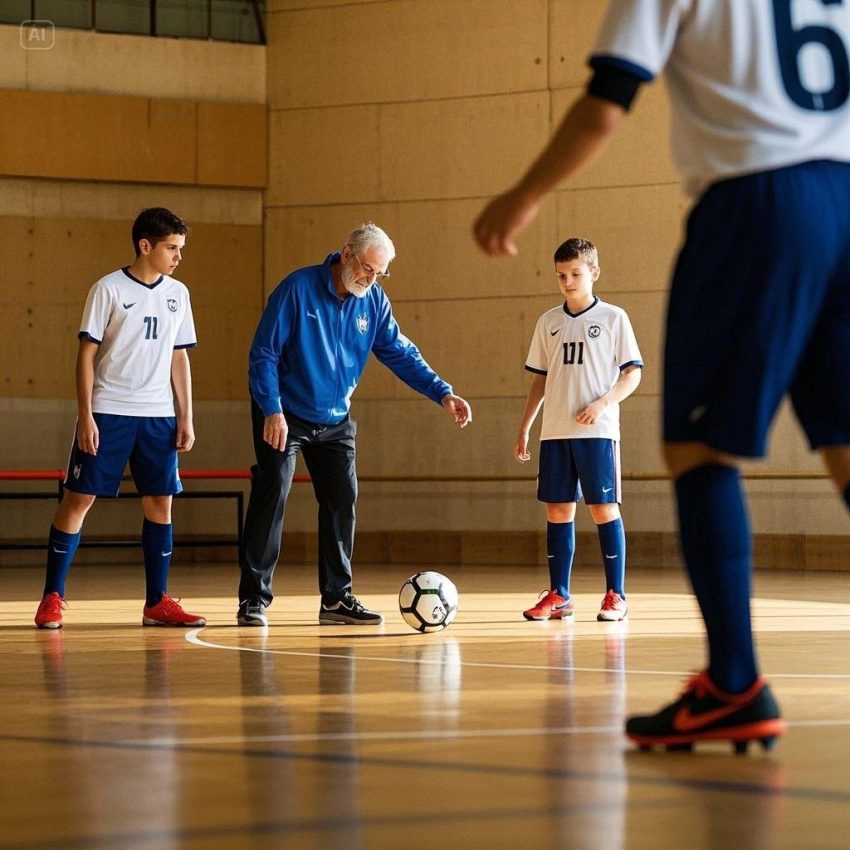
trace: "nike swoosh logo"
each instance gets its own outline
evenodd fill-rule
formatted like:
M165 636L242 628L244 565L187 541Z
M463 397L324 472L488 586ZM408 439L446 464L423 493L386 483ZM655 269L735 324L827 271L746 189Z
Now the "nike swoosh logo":
M64 554L68 553L69 550L62 550L58 549L55 547L53 547L53 551L56 553L60 554Z
M607 488L602 488L602 492L605 493L611 492L614 489L611 487Z
M161 555L164 557L168 556L172 554L172 551L168 551L170 552L161 552Z
M313 318L318 320L318 316L308 311L307 310L307 315L309 318Z
M605 555L606 559L615 559L618 557L615 553L615 555L607 555L607 554Z
M689 708L683 707L677 712L672 721L672 726L675 731L685 733L698 730L735 713L740 710L741 704L733 703L719 708L701 713L697 715L692 714Z
M133 302L129 304L125 303L123 303L123 307L126 309L129 309L134 306L136 302Z
M550 331L550 335L554 336L561 332L559 331L561 330L557 330L553 331Z

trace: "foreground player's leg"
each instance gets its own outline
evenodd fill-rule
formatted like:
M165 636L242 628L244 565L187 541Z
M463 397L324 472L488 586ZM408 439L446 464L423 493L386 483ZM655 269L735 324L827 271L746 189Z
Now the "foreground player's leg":
M739 752L745 750L748 740L760 739L767 748L786 728L767 684L758 674L750 618L751 539L747 509L738 470L723 462L719 454L698 453L698 465L690 466L674 448L667 456L676 484L681 543L687 570L704 619L708 639L709 668L692 679L679 699L654 715L629 718L626 729L628 736L644 747L659 744L674 748L689 748L698 740L733 740Z
M143 501L145 512L142 533L142 545L145 569L146 597L142 621L145 626L202 626L207 623L204 617L184 611L177 600L172 599L167 592L168 578L173 548L173 531L170 512L171 496L144 496Z
M81 529L85 516L95 500L94 496L85 495L66 490L62 501L58 507L49 534L46 573L43 597L35 615L35 622L38 628L58 629L62 627L62 612L65 608L65 582L81 539Z

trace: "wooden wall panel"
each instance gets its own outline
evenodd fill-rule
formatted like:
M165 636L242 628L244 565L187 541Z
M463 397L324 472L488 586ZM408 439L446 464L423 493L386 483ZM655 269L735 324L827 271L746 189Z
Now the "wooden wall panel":
M266 153L264 126L265 106L252 104L200 104L193 101L50 92L0 90L0 111L4 116L4 132L0 137L0 175L107 181L181 184L216 183L223 185L256 187L264 184ZM251 130L240 139L236 128L247 126ZM200 139L197 113L203 107ZM214 161L217 153L224 159L224 167Z
M547 41L547 0L408 0L377 4L328 5L269 16L269 39L275 55L268 74L269 102L272 109L396 101L425 100L545 89L547 85L546 63Z
M241 104L201 102L197 104L197 183L201 185L239 186L263 188L267 181L267 111L253 104Z
M51 177L74 179L191 183L195 181L195 127L194 104L186 101L156 102L142 98L44 92L0 91L0 110L4 115L5 132L0 138L0 171L7 175Z

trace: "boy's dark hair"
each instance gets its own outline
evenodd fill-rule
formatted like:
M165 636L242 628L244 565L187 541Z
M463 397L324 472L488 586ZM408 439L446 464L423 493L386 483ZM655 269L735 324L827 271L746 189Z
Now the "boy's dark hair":
M586 263L592 268L599 268L597 248L590 241L580 238L571 238L562 243L557 249L554 255L554 263L564 262L575 259L578 259Z
M189 231L189 227L182 219L166 208L156 207L142 210L137 217L132 228L132 238L136 257L140 256L139 243L141 239L146 239L154 246L160 241L170 235L175 234L186 235Z

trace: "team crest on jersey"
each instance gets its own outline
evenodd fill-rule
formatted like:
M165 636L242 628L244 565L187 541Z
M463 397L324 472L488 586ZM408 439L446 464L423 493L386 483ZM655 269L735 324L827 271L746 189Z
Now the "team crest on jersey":
M367 314L361 314L356 317L356 324L358 332L364 335L367 331L369 326L369 320Z
M177 312L178 308L178 303L176 299L172 298L168 298L167 303L168 309L172 312Z
M589 327L587 332L590 339L595 339L599 337L601 333L601 329L600 326L594 324Z

